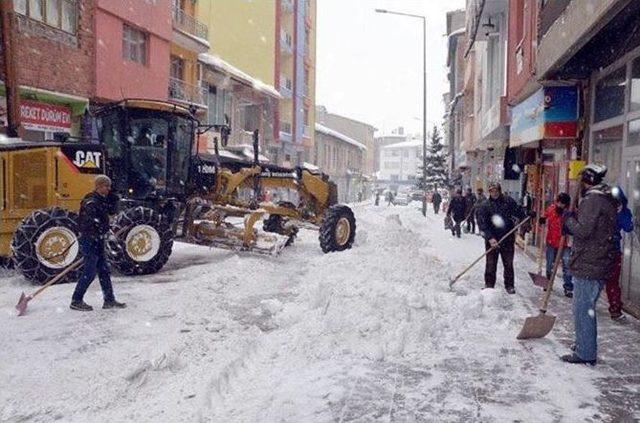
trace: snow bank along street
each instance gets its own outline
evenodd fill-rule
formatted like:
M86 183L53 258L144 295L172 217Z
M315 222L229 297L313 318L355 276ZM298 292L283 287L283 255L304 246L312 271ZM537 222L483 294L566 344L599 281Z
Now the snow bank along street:
M0 387L0 421L111 421L224 422L506 421L583 422L640 420L640 379L636 372L640 327L634 319L624 324L610 323L603 308L600 318L601 363L596 367L564 365L558 358L571 344L570 300L554 294L549 310L560 317L552 334L538 341L515 340L525 317L537 314L536 302L540 293L525 275L535 265L521 254L517 259L516 296L506 295L499 279L496 290L483 290L483 265L478 265L450 291L447 280L483 252L480 237L466 234L460 241L442 229L442 220L430 211L425 222L414 202L409 207L355 206L358 230L353 250L325 255L319 249L315 233L303 231L295 244L277 257L258 257L177 244L175 253L160 274L137 278L114 278L118 298L130 304L126 310L79 313L67 309L73 285L56 285L32 302L25 317L16 318L12 309L21 292L34 289L13 273L0 277ZM87 303L100 305L101 295L97 281L87 294Z

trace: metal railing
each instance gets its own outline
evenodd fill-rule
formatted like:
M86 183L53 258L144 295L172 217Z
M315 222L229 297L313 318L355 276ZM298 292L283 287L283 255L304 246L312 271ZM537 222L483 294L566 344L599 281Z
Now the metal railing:
M207 90L201 86L189 84L177 78L169 78L169 87L168 91L170 99L184 102L192 104L205 105L206 103L206 98Z
M293 0L281 0L281 7L288 12L292 12L294 9Z
M293 53L293 39L291 35L286 32L282 31L280 38L281 51L289 53Z
M175 28L202 39L208 40L208 26L187 13L183 10L179 8L173 8L173 24Z

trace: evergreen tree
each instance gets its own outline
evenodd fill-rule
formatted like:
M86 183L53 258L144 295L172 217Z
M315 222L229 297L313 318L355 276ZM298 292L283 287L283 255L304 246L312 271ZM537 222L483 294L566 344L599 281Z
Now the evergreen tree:
M416 185L418 189L423 189L432 190L436 186L444 188L449 186L448 172L446 168L446 154L440 133L436 125L434 125L429 146L427 150L426 167L426 187L423 181L422 165L418 171Z

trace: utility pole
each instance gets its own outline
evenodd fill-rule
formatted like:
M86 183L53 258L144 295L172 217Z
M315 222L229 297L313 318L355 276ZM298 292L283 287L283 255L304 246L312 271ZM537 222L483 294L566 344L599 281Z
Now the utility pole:
M2 48L4 59L4 80L6 92L7 112L7 137L19 137L20 121L20 100L18 80L13 46L15 41L12 36L14 19L13 0L0 0L0 8L2 31Z

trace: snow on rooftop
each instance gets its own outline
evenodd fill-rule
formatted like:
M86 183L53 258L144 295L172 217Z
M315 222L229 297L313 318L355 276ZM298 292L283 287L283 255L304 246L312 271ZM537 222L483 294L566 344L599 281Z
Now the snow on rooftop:
M450 33L448 36L450 38L461 35L465 34L467 28L463 27Z
M255 89L278 99L282 99L281 94L272 86L262 81L251 76L245 72L227 62L221 58L219 56L207 53L203 53L199 55L199 60L204 63L219 69L229 74L233 77L241 81L250 85Z
M385 146L381 147L384 149L399 148L409 148L418 147L423 145L423 140L421 139L414 139L412 140L406 141Z
M363 144L341 133L318 123L316 123L315 126L316 131L324 134L329 135L355 146L362 150L367 150L367 147Z

